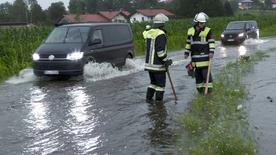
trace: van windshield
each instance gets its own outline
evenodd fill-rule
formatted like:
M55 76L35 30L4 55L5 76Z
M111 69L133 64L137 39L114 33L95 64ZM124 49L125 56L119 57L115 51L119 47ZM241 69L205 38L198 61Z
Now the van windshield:
M55 28L48 37L45 42L46 43L81 43L86 41L88 36L89 30L91 28L87 27L83 27L83 26L81 27L63 27Z
M237 22L233 23L229 23L226 28L228 30L237 30L244 29L244 23L242 22Z

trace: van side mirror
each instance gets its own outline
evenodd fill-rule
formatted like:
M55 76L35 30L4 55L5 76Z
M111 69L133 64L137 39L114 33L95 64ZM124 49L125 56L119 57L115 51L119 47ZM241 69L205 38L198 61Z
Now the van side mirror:
M103 42L99 39L95 39L91 41L90 44L91 45L101 44Z

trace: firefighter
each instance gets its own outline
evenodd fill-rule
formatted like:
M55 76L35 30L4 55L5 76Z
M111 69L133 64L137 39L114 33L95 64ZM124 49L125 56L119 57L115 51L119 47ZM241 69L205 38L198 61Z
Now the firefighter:
M212 59L214 54L215 48L215 41L213 38L213 36L210 28L206 26L206 23L208 19L208 17L205 13L201 12L197 14L196 14L193 20L194 24L193 27L189 28L187 34L187 39L185 49L186 49L185 54L185 60L190 54L191 56L192 64L195 69L195 75L196 87L199 93L203 94L207 77L208 67L209 63L209 59ZM212 77L210 72L208 86L208 92L210 92L213 87L212 82Z
M146 51L145 66L145 70L148 71L150 79L150 84L147 89L146 100L148 103L152 103L154 95L155 95L155 102L158 103L162 103L163 101L164 92L166 80L166 67L167 67L172 64L172 60L167 58L167 41L166 32L164 28L166 22L169 20L168 17L163 14L157 14L153 19L153 24L152 28L148 31L147 32L145 36L146 42Z

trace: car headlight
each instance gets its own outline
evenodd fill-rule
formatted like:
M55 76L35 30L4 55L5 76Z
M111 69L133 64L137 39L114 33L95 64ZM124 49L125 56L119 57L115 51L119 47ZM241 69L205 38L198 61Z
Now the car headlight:
M237 36L240 37L244 37L244 33L241 33Z
M67 55L66 59L69 60L78 60L82 58L83 58L83 52L74 52L67 54Z
M221 34L221 38L224 38L224 34Z
M40 58L39 54L35 53L32 55L33 61L38 61Z

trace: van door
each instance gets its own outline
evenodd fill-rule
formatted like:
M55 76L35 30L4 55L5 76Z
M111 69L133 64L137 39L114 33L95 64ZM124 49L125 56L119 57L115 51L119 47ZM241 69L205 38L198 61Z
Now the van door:
M105 52L106 50L104 46L103 35L102 29L93 29L89 38L88 45L88 51L87 55L88 61L95 61L99 63L103 62L108 61L108 56L106 52Z
M110 61L111 63L116 65L119 66L123 65L125 61L125 59L128 53L128 51L132 50L132 36L130 30L129 30L127 25L121 24L113 24L111 25L105 26L103 29L104 41L104 45L107 46L108 46L108 50Z

